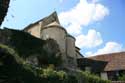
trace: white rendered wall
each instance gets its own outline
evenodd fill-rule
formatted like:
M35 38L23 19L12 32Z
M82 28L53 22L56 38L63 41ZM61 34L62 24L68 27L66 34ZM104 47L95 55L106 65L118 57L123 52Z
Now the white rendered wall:
M77 66L76 57L76 53L75 44L75 40L72 36L68 35L67 34L66 40L67 38L66 42L67 40L66 46L67 52L67 56L72 58L73 60L70 61L69 64L71 67L76 67Z
M73 58L76 57L75 52L75 39L69 36L67 36L67 52L68 56L73 57Z
M108 80L107 72L101 72L101 78L105 80Z

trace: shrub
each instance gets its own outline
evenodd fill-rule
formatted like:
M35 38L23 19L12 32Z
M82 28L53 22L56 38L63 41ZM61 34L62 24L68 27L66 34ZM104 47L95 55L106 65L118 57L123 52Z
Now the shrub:
M74 74L70 74L66 72L62 71L57 71L52 68L48 67L50 68L44 69L39 70L39 76L43 79L45 83L80 83L78 82L83 83L109 83L111 82L107 80L103 80L100 78L87 72L80 71L73 75Z
M5 45L1 44L0 45L0 60L3 62L5 62L5 59L8 59L8 60L9 62L10 60L9 61L10 58L11 60L12 61L16 61L14 62L19 64L23 63L23 59L21 59L18 55L16 51L9 47ZM12 63L8 63L10 64Z
M36 67L30 64L25 63L24 65L24 63L25 61L20 57L18 55L14 50L9 47L4 45L0 45L0 61L2 65L0 65L0 80L3 80L3 83L18 83L16 82L21 83L80 83L78 82L85 83L110 83L110 81L104 80L103 80L100 78L87 72L80 71L75 73L76 74L71 74L71 73L60 70L61 71L54 70L54 65L50 65L49 67L45 69L40 67ZM4 77L6 78L3 78Z
M118 80L121 81L125 81L125 75L121 75L123 76L118 77Z
M2 65L0 65L0 82L3 83L36 83L40 82L37 80L40 79L36 76L35 76L34 72L35 72L32 68L31 66L26 65L22 64L24 63L22 58L18 56L18 54L11 48L5 45L0 44L0 63L1 61Z
M91 74L88 72L79 71L81 78L82 79L84 80L81 80L85 83L112 83L108 80L104 80L97 76L93 74Z
M4 34L3 35L7 34L6 35L5 37L6 39L6 44L12 48L18 53L21 58L26 59L27 59L33 56L36 57L37 57L39 65L40 66L44 66L50 64L55 64L53 65L57 66L61 65L62 62L61 57L61 53L58 45L56 41L52 39L43 40L35 37L31 35L28 33L22 31L9 29L6 28L2 31L6 33Z

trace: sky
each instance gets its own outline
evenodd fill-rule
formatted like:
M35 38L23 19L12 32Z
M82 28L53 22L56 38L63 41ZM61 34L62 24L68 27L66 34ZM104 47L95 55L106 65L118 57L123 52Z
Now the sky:
M124 37L125 33L125 0L11 0L9 9L1 28L5 27L22 30L24 28L28 25L37 21L49 15L53 12L56 11L58 14L59 19L62 26L72 35L76 38L76 46L77 46L81 49L81 53L86 57L103 54L117 52L125 51L125 41Z

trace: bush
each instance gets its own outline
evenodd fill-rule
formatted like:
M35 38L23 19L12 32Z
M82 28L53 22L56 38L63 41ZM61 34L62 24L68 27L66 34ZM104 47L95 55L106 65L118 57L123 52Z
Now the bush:
M67 78L67 73L63 71L57 71L50 67L49 67L45 69L43 69L41 68L37 70L38 72L37 76L38 74L39 78L40 76L42 80L43 78L42 82L45 83L68 83L66 82Z
M37 58L38 60L39 67L40 66L45 66L49 64L54 64L56 66L60 66L62 62L61 57L61 53L58 45L56 41L52 39L44 40L37 38L33 36L28 33L22 31L9 29L5 28L3 31L3 34L1 35L5 35L6 40L6 44L10 47L14 49L19 55L21 58L26 59L31 58L32 56Z
M123 76L118 77L118 80L121 81L125 81L125 75L121 75Z
M108 80L104 80L99 77L95 75L91 74L88 72L79 71L81 78L84 83L112 83Z
M45 41L37 38L25 32L17 30L7 29L3 29L6 31L10 32L11 34L9 36L9 40L8 45L13 48L14 48L14 50L18 53L20 57L25 58L26 58L33 55L39 54L45 56L42 54L44 54L42 50L43 50L42 47L45 43ZM8 34L7 32L6 34Z
M48 69L40 69L39 71L39 75L43 80L44 78L44 82L47 83L80 83L78 82L83 83L109 83L111 82L107 80L103 80L100 78L87 72L80 71L73 75L74 74L70 74L63 71L57 71L51 68L46 68Z
M0 63L1 61L0 70L0 83L39 83L39 79L38 81L39 78L33 73L35 72L32 68L31 66L26 65L22 64L24 63L24 60L20 57L18 55L13 49L5 45L0 44Z
M110 83L110 81L103 80L100 78L94 75L89 74L91 73L81 71L77 72L74 74L69 73L61 70L60 71L54 70L54 66L52 66L52 65L45 69L44 69L40 67L36 67L30 64L25 63L25 61L20 57L18 55L14 50L9 47L4 45L0 45L0 63L3 65L0 65L0 80L3 80L3 83L80 83L78 82L85 83Z
M6 62L6 63L8 62L10 65L12 60L12 61L19 64L23 63L23 59L20 58L18 55L15 50L13 50L13 49L7 46L6 45L0 44L0 61L2 61L2 62ZM9 63L10 60L10 63ZM8 61L6 62L6 61ZM6 60L7 59L7 60Z

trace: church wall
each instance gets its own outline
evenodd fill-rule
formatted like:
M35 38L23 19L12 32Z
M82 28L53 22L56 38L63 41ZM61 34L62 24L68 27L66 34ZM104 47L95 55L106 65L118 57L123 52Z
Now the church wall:
M69 67L73 68L70 66L76 66L77 64L76 59L79 57L81 57L79 51L79 49L76 49L75 44L75 38L70 35L68 35L67 31L60 25L57 14L56 13L55 11L54 13L53 13L50 15L38 21L37 22L30 25L24 29L24 31L29 33L34 36L41 39L45 40L50 38L56 40L58 45L59 45L61 53L62 53L62 57L64 64L65 67L69 66Z
M63 28L56 26L52 26L50 27L44 27L46 28L42 29L41 34L41 38L45 40L50 38L56 40L60 48L60 50L62 53L62 59L65 61L63 62L67 62L66 59L66 40L65 42L66 38L66 34L67 34L65 30ZM65 65L66 65L66 64L65 63Z
M66 38L67 40L66 44L67 42L66 47L67 45L66 49L67 47L67 56L69 60L68 61L69 65L73 67L77 66L76 65L76 57L75 44L75 38L69 35L68 34Z
M67 52L68 56L72 57L76 57L75 52L75 39L70 36L65 37L67 38Z

